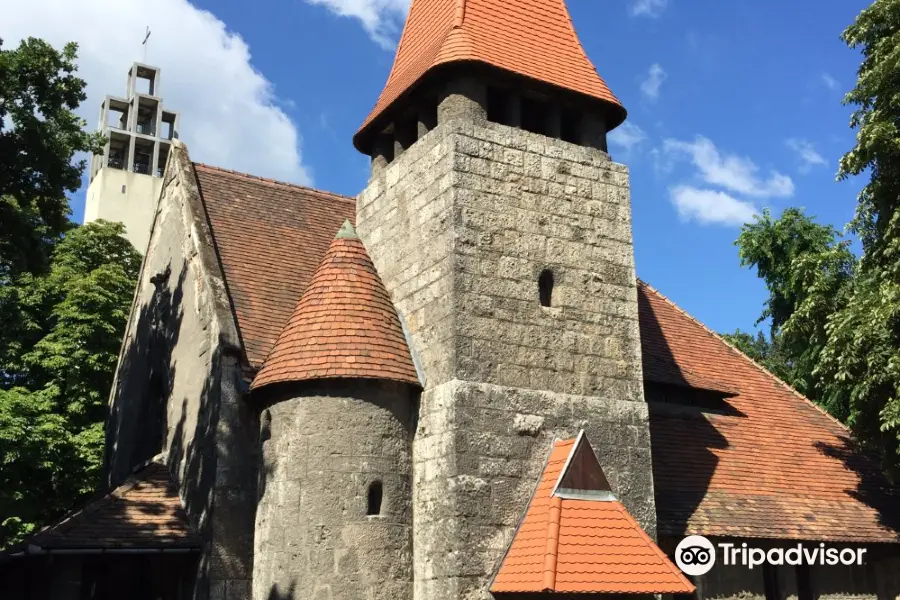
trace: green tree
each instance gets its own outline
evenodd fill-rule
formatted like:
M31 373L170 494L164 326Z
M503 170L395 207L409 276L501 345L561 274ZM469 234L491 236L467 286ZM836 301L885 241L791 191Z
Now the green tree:
M45 270L54 243L68 228L70 211L65 194L79 189L85 161L72 161L76 152L98 152L103 141L100 134L84 132L84 121L73 112L86 97L84 81L76 76L76 43L67 44L61 52L39 39L29 38L13 50L4 50L0 39L0 281L23 272L38 272Z
M9 384L0 388L0 514L6 519L0 523L0 543L20 538L36 525L59 515L85 494L95 490L100 480L106 403L141 259L139 254L123 236L123 225L99 221L70 230L54 249L49 272L38 277L26 274L3 291L12 296L21 317L39 340L2 368Z
M759 331L756 336L738 329L732 333L722 334L723 338L756 362L783 380L790 382L791 370L789 361L780 351L777 342L766 337L764 333Z
M80 228L70 221L67 193L78 189L86 162L73 160L77 153L99 151L102 138L84 131L84 122L73 113L85 96L85 82L75 76L76 46L70 43L60 52L38 39L27 39L16 50L0 50L0 548L20 538L37 526L57 517L98 485L102 456L105 407L141 257L122 236L123 226L99 221Z
M771 325L771 343L767 346L748 346L745 340L738 340L738 345L744 344L743 351L759 352L765 366L811 399L818 400L828 396L815 370L828 337L826 328L829 316L846 304L856 267L856 260L846 241L841 241L838 233L833 227L817 224L799 209L788 208L775 220L767 209L752 223L745 225L737 241L742 266L754 267L767 286L769 295L758 323L769 320ZM828 408L840 416L846 417L846 408L835 405Z
M843 309L829 320L829 338L818 369L818 374L846 399L847 421L863 441L882 453L889 465L898 465L900 442L900 0L875 0L843 34L842 39L852 48L860 48L863 58L855 88L846 96L845 103L856 105L850 125L858 130L856 146L841 159L838 177L842 179L869 172L868 182L859 194L856 215L849 228L861 239L863 251L852 295Z

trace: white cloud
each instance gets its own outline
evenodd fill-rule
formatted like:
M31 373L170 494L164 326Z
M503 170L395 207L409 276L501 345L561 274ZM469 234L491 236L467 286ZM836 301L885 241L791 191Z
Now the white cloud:
M690 159L698 171L698 176L705 182L745 196L764 198L769 197L788 197L793 195L794 185L790 177L774 171L765 179L759 177L759 168L748 158L735 155L721 154L710 139L698 135L692 142L669 139L663 142L663 154L669 162L686 157Z
M655 63L650 68L647 77L641 84L640 88L643 95L650 100L654 100L658 99L661 85L667 79L667 74L659 64Z
M821 79L825 86L834 91L838 90L841 84L834 78L829 74L824 71L821 75Z
M312 183L310 172L302 163L297 129L282 109L272 84L253 67L248 46L239 35L227 30L226 25L209 12L198 9L185 0L157 0L147 3L117 0L7 0L0 25L0 35L6 48L17 46L20 39L29 36L41 37L59 48L68 40L79 43L79 75L86 80L88 97L79 110L91 129L96 126L100 105L105 95L124 96L127 70L133 60L161 67L160 93L167 108L180 113L179 136L188 146L192 159L259 175L306 184ZM146 62L141 44L146 25L152 29Z
M739 225L752 221L754 216L759 210L751 203L739 200L724 192L713 190L695 188L691 186L682 185L670 189L670 200L676 208L680 217L686 221L696 221L702 224Z
M311 4L325 6L332 12L340 16L355 18L359 20L373 41L385 49L391 49L396 46L397 38L410 5L410 0L304 0Z
M809 171L812 167L825 165L828 163L823 156L817 152L812 143L806 140L796 138L792 138L785 141L787 147L796 153L801 164L799 168L800 172L805 173Z
M632 16L645 16L655 18L660 16L668 4L668 0L632 0L630 10Z
M646 134L639 126L627 121L608 134L608 143L622 149L625 153L629 153L633 148L648 138Z

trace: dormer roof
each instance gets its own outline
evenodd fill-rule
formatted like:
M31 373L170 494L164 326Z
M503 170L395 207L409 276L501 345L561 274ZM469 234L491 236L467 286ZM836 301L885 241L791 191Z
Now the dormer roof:
M555 442L535 492L490 589L493 594L516 593L657 593L690 594L695 588L646 533L613 494L590 444L582 432L577 438Z
M413 0L392 68L386 84L375 106L354 137L354 143L361 151L366 144L363 140L379 129L375 123L402 97L440 67L453 64L476 63L576 94L603 104L611 116L606 124L607 130L616 127L624 120L626 111L602 79L586 54L577 36L564 0Z

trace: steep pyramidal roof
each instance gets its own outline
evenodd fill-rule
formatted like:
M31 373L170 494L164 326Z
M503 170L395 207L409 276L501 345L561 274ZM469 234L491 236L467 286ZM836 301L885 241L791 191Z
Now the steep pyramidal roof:
M419 381L399 319L390 297L362 243L350 222L346 221L327 251L321 264L252 384L253 390L274 383L331 378L358 378L390 380L419 385Z
M578 438L555 442L535 493L490 589L493 594L554 592L565 593L693 593L694 587L671 562L613 495L590 445L582 433Z
M624 121L625 111L618 99L611 92L586 55L576 34L564 0L413 0L389 78L375 107L356 134L355 143L360 148L359 138L397 99L412 88L427 74L441 65L468 62L485 64L515 75L523 76L603 102L611 108L616 117L606 125L610 129Z

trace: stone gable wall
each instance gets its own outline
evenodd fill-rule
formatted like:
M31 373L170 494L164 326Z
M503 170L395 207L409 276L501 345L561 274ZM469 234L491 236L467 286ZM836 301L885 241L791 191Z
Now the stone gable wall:
M242 398L239 340L189 157L183 145L177 142L168 161L162 192L122 348L110 400L110 415L107 430L107 461L110 483L117 484L127 477L138 463L165 451L168 467L179 485L179 491L192 524L205 539L194 597L215 600L249 599L256 486L258 419Z

